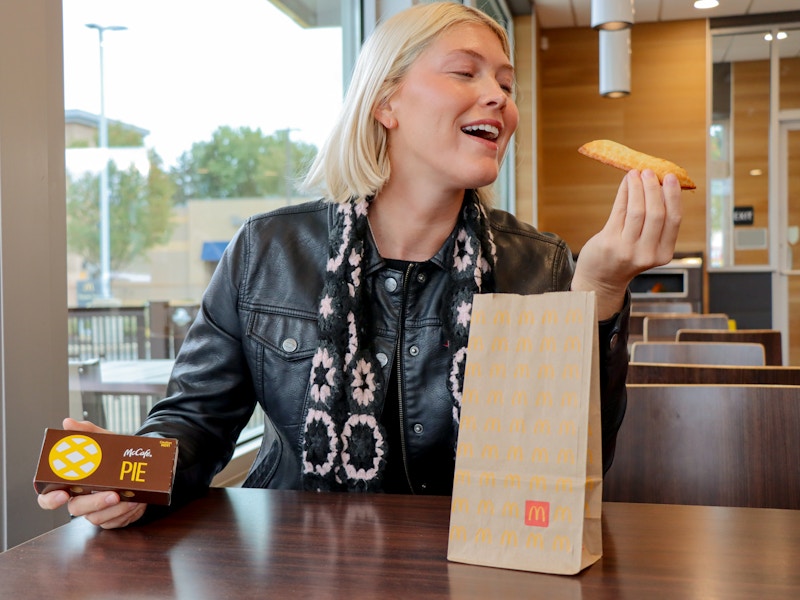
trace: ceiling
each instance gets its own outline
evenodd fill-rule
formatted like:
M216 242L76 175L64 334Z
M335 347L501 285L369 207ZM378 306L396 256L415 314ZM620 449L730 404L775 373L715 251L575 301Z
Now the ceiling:
M720 0L720 5L714 9L698 10L693 7L693 0L634 0L635 22L648 22L756 15L770 13L788 12L800 10L800 0ZM543 29L553 28L590 26L591 18L591 0L533 0L538 22Z
M800 57L800 18L796 18L800 9L800 0L720 0L720 5L715 9L699 10L693 7L693 0L634 0L634 20L638 23L706 18L713 19L712 26L725 25L745 25L748 20L755 23L770 20L765 16L777 13L795 13L786 17L792 17L793 23L786 25L788 37L777 44L780 57ZM714 62L733 62L747 60L765 60L769 58L770 46L763 39L770 26L762 25L746 33L715 35L712 49ZM543 29L549 29L591 26L591 0L533 0L539 26ZM718 34L724 31L716 28Z

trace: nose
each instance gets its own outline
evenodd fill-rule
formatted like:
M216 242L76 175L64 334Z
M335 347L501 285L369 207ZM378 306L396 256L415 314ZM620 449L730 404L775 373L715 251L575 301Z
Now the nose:
M500 83L493 79L489 79L487 84L483 92L483 96L482 100L485 105L502 109L507 105L509 98L508 93L503 88Z

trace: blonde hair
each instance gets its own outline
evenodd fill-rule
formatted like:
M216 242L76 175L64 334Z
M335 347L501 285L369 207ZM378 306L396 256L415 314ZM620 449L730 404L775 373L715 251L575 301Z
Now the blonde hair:
M306 191L320 192L329 200L343 202L353 198L366 198L375 195L389 178L390 172L386 129L374 116L375 109L391 97L401 84L408 70L417 58L440 34L453 27L464 24L484 25L492 30L501 42L505 55L510 59L510 45L505 30L494 20L480 10L451 1L417 5L400 12L379 25L363 46L356 63L351 81L337 122L311 165L302 185ZM477 190L480 199L488 203L492 194L491 185Z

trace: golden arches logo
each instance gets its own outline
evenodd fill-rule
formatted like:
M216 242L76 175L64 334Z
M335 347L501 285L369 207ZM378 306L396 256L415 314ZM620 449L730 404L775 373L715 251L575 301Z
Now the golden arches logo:
M463 443L458 443L457 448L457 452L456 450L457 457L470 457L474 456L474 452L473 445L467 441Z
M514 518L519 518L519 505L515 502L509 502L504 503L502 510L502 515Z
M502 310L496 312L493 317L493 325L506 325L511 323L511 320L509 311Z
M565 340L563 349L565 352L574 351L581 351L581 339L577 336L568 336Z
M549 462L549 457L547 449L543 447L538 447L533 449L532 454L532 462L536 462L547 463Z
M531 352L533 349L533 344L532 340L528 337L520 337L517 341L515 348L517 352Z
M552 551L563 551L567 552L571 551L571 542L567 536L555 536L552 545Z
M526 548L536 548L543 549L543 535L540 533L530 533L527 537L526 544Z
M547 323L558 324L558 313L554 310L548 310L543 313L541 321L542 324L549 324Z
M535 422L533 430L534 434L549 435L551 434L551 426L549 420L545 419L540 419Z
M557 461L558 463L562 463L575 464L576 460L575 452L572 449L566 448L559 450Z
M492 342L491 349L493 352L502 351L504 352L509 350L509 345L508 338L504 336L500 337L495 337Z
M507 375L507 371L505 363L495 363L491 365L490 373L490 377L500 377L505 378Z
M466 542L466 528L463 526L459 526L455 525L450 527L449 539L452 541L461 541Z
M480 487L486 486L490 487L494 487L496 482L496 477L494 472L489 471L487 472L482 472L480 476L479 483Z
M481 377L482 373L481 364L479 363L471 363L466 366L465 371L465 376L474 377Z
M562 393L561 402L561 407L579 407L579 401L578 394L574 392L566 391Z
M483 338L479 335L474 335L469 338L467 346L468 351L484 351L484 345Z
M556 484L556 491L566 491L573 492L573 484L571 479L562 477L557 479Z
M492 543L492 532L487 528L479 528L476 532L475 537L475 541L479 543L490 544Z
M471 471L464 469L459 469L455 471L455 476L454 478L456 483L463 483L468 485L471 484Z
M574 421L570 420L565 420L560 423L559 428L559 435L576 435L577 431L576 425Z
M527 500L525 506L525 526L545 527L549 527L549 502L539 501L533 501Z
M537 379L555 379L555 367L551 364L548 363L540 365L537 374Z
M546 491L547 487L545 478L541 476L532 476L530 480L529 487L530 490L538 489L536 490Z
M539 407L544 406L553 406L553 400L552 393L548 390L544 390L539 392L536 399L535 405Z
M521 446L515 445L509 448L507 455L507 460L514 460L519 461L523 460L523 450Z
M497 417L488 417L484 424L484 432L494 431L495 432L501 432L501 420Z
M468 415L466 416L462 416L460 427L465 430L472 431L476 431L477 427L476 417L472 415Z
M556 341L555 337L549 336L541 339L539 347L539 352L555 352L557 348Z
M565 318L566 323L583 323L583 312L579 309L571 309L567 311Z
M562 379L580 379L580 369L578 364L565 364L562 374Z
M469 502L467 498L459 497L453 497L451 505L451 513L469 513Z
M473 308L471 315L471 323L476 324L486 324L486 316L484 311L479 309L477 310Z
M525 420L522 418L515 418L511 420L509 427L509 432L514 433L524 433L526 428L525 424Z
M516 474L506 474L504 481L504 487L511 488L521 488L521 479L520 475Z
M493 501L485 499L479 502L477 513L482 514L494 515L494 505Z
M514 547L518 547L518 535L515 531L511 530L504 530L501 536L501 545Z
M479 404L479 396L477 390L473 388L469 387L469 388L465 387L462 393L462 404Z
M536 323L536 318L534 312L526 310L519 311L517 322L518 325L532 325Z
M495 444L488 444L483 446L481 454L481 458L488 458L496 460L499 458L499 447Z
M83 479L95 472L102 462L102 451L100 445L92 438L83 434L72 434L58 440L52 447L49 453L49 465L54 474L63 479L74 481Z
M502 390L493 390L489 392L487 399L487 403L491 405L504 405L504 398Z
M566 506L558 506L555 510L553 517L553 521L563 521L571 523L572 521L572 512L570 508Z
M515 366L513 374L513 378L523 378L527 379L531 377L530 365L524 363L520 363Z
M526 391L517 391L513 394L512 401L512 405L516 405L528 406L528 399Z

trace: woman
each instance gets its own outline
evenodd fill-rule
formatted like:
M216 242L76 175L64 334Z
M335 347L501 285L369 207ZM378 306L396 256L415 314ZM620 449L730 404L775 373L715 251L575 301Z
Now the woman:
M307 175L306 186L320 189L325 199L250 218L231 242L203 298L201 310L178 356L166 398L155 407L138 433L179 438L181 447L173 497L180 503L201 493L230 458L238 435L258 402L267 414L263 445L244 485L256 487L451 494L461 392L472 295L483 291L529 294L571 289L596 292L600 335L604 467L611 465L616 434L624 414L627 355L628 283L641 271L669 261L680 224L680 187L671 175L660 185L653 172L629 172L623 179L607 225L585 245L575 267L565 243L490 207L490 191L518 119L509 46L504 31L481 11L448 2L414 6L380 25L361 53L340 120ZM69 511L105 528L123 527L144 515L145 505L123 502L110 491L70 499ZM45 509L66 504L65 492L50 492L38 500ZM90 432L99 430L90 424L66 420L63 427Z

